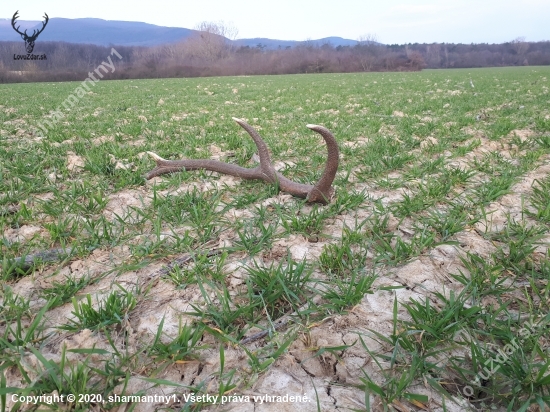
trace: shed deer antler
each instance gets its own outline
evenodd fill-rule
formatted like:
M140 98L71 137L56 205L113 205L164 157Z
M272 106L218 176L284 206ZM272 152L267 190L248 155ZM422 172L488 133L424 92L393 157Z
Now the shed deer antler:
M325 169L319 181L314 185L310 185L293 182L285 177L274 169L267 146L255 129L241 119L233 118L253 139L257 147L261 165L251 169L215 160L194 160L190 159L182 160L166 160L154 153L147 152L156 162L156 167L146 175L146 180L157 176L182 170L193 170L204 169L247 179L260 179L270 183L278 183L281 190L300 198L305 198L307 202L327 204L332 197L334 191L331 186L336 174L339 162L339 150L335 139L331 132L323 126L313 125L306 125L312 130L320 134L326 142L328 153Z

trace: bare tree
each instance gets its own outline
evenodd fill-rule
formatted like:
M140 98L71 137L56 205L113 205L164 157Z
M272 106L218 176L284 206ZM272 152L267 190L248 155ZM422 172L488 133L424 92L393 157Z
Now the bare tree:
M187 43L191 56L198 57L210 62L226 57L232 49L228 39L232 39L236 38L238 31L235 26L226 23L222 21L216 22L210 22L204 21L197 25L195 28L199 33L191 38Z
M211 22L203 21L196 26L195 30L208 33L213 34L224 37L231 40L235 40L238 34L238 29L231 23L227 23L223 21Z
M511 41L511 44L513 49L520 57L524 55L527 51L529 49L529 45L530 44L525 41L525 37L517 37L517 38Z
M376 34L370 33L368 33L363 35L359 36L358 41L360 45L373 45L378 44L378 38Z
M89 46L90 47L84 47L83 54L83 61L84 59L83 66L84 66L86 70L91 70L97 65L95 55L95 51L93 47Z
M442 48L440 44L434 43L426 45L426 56L425 60L429 67L437 68L441 67L441 50Z
M379 53L378 46L378 39L376 35L369 33L359 37L357 46L359 57L360 64L364 71L371 71L374 67Z
M63 71L68 67L71 60L71 51L67 43L61 43L55 50L51 59L53 63L53 68L56 70Z

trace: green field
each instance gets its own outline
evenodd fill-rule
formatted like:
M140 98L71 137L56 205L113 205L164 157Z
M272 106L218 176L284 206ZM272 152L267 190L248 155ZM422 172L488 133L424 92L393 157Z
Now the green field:
M100 81L81 97L75 98L79 82L0 85L0 404L8 410L118 410L124 403L134 410L277 410L447 410L544 411L550 399L550 66L486 69L432 70L410 73L378 73L110 81ZM313 184L321 175L326 156L325 144L305 124L321 124L333 132L340 147L340 167L334 185L337 194L327 206L307 204L262 181L247 181L206 171L180 172L146 181L143 176L155 166L147 150L169 159L217 159L253 168L254 142L231 118L242 118L258 130L270 148L276 169L294 181ZM12 395L37 396L49 394L93 394L76 402L16 403ZM109 399L113 395L177 394L178 400L168 404ZM262 403L253 397L287 395L308 397L303 403ZM24 265L24 257L59 248L66 251L54 262L39 259ZM252 341L243 340L263 330L269 333ZM220 396L189 399L188 394Z

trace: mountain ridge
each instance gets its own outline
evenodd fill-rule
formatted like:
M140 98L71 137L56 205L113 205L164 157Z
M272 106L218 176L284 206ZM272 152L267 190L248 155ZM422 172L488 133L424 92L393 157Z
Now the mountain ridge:
M86 18L70 19L57 17L50 18L47 27L40 35L37 41L62 41L74 43L94 44L104 46L114 45L127 46L154 46L181 41L191 36L199 31L185 28L160 26L148 23L116 20L107 20L96 18ZM357 41L335 36L304 41L290 40L281 40L265 38L252 38L227 40L237 46L248 47L257 47L269 49L286 48L306 44L318 46L329 43L333 46L354 46ZM11 18L0 19L0 41L16 41L21 39L20 35L15 32L11 26ZM29 33L42 27L42 21L28 20L18 20L17 23L21 31L25 30Z

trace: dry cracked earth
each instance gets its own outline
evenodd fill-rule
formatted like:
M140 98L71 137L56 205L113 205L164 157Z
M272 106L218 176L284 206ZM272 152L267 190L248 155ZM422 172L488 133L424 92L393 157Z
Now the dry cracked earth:
M388 363L377 364L371 354L389 349L373 332L390 337L393 327L394 301L407 302L412 298L419 300L433 297L433 293L458 294L464 286L450 275L467 271L460 258L470 251L484 258L497 248L485 234L501 230L510 219L530 219L521 209L530 207L528 201L535 180L549 176L550 158L546 157L531 171L514 184L510 192L488 206L491 216L454 235L455 244L440 245L429 249L404 264L392 267L377 267L372 291L344 314L334 314L309 322L305 319L292 321L276 333L245 345L224 344L224 371L236 370L234 380L245 384L226 394L243 396L284 395L306 396L308 401L299 403L255 402L235 402L202 406L204 410L255 411L259 412L365 410L365 395L360 378L368 375L376 382L384 382L382 370L390 367ZM13 292L31 300L31 307L45 305L36 292L70 276L99 277L99 281L80 291L79 295L89 294L100 299L111 291L116 283L128 289L148 288L147 294L114 331L111 337L118 348L126 353L139 353L144 342L151 342L163 317L165 336L176 336L180 323L195 321L194 317L183 313L193 311L192 305L204 305L203 295L196 283L180 289L158 276L158 271L179 256L167 257L134 270L110 271L131 259L130 244L107 249L96 249L84 258L73 258L59 266L54 264L41 266L32 274L13 282ZM392 190L357 182L356 189L368 191L369 199L360 209L326 220L322 237L313 239L300 235L290 235L274 241L272 248L252 257L243 252L228 253L223 267L229 292L236 297L246 288L247 267L254 265L266 266L279 261L289 253L295 261L317 262L326 244L337 242L345 227L351 228L370 216L377 200L386 205L401 201L408 189ZM204 347L198 359L178 362L163 368L154 378L192 387L204 381L207 393L218 393L220 361L219 341L212 334L204 334L201 343ZM42 349L42 356L57 362L61 360L61 348L72 349L95 348L113 352L104 334L86 329L76 332L64 332L55 328L72 317L73 305L68 303L47 312L45 319L49 336ZM511 151L517 150L509 141L514 135L523 140L533 138L531 130L517 130L501 141L490 141L478 130L468 129L472 139L478 139L482 143L462 157L448 158L446 165L467 169L474 160L496 151L511 160ZM150 204L156 178L142 188L126 190L111 195L103 213L109 220L132 213ZM296 337L285 352L260 374L252 370L244 346L251 352L293 331ZM124 392L165 395L188 393L184 390L144 380L151 372L151 365L143 366L138 357ZM419 381L407 391L429 396L428 403L409 403L394 401L393 408L398 411L426 410L443 411L442 397L426 383ZM241 185L241 179L213 174L210 179L179 187L179 193L196 188L201 191ZM5 239L24 242L35 237L49 236L43 227L29 225L4 232ZM406 241L415 234L414 221L390 217L387 229ZM182 408L182 403L172 401L169 405L141 403L122 404L114 410L150 411ZM34 380L42 366L36 356L28 352L24 360L29 377ZM208 246L212 249L231 247L237 236L228 230ZM21 386L21 371L14 367L6 371L6 387ZM467 400L458 398L444 402L447 411L464 411L470 407ZM534 259L544 259L550 239L548 232L534 252ZM281 193L263 202L266 206L296 201L288 195ZM225 219L234 221L251 215L250 209L226 211ZM83 162L72 152L67 159L69 169L78 171ZM67 351L67 361L79 361L86 355ZM377 397L371 395L371 410L384 410ZM94 353L90 358L92 364L100 365L104 355ZM404 321L410 315L399 305L398 317ZM369 140L360 136L356 141L346 143L360 146ZM459 198L465 187L454 188L453 196ZM522 298L520 293L511 292L508 299ZM422 145L434 144L435 138L427 139ZM101 405L92 405L89 410L102 410ZM175 195L173 189L159 195ZM493 305L490 295L484 305ZM314 275L322 280L323 274L316 271ZM399 173L395 172L389 177L399 179ZM123 393L120 384L114 392ZM359 335L370 352L360 343ZM253 328L247 336L261 329ZM146 237L146 233L139 236L136 241ZM182 233L190 228L180 227Z

